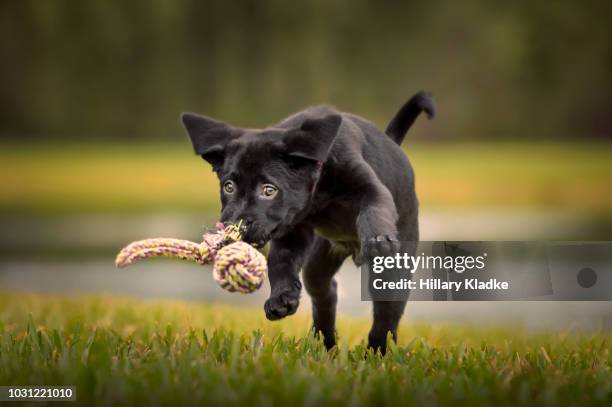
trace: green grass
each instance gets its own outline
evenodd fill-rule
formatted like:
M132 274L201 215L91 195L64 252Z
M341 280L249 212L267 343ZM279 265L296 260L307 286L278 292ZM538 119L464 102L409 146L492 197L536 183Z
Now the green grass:
M123 145L92 144L52 145L0 144L0 211L39 213L128 212L132 211L181 210L218 213L218 182L206 164L192 153L186 139L184 144L162 145L127 144ZM423 207L483 208L508 207L566 210L604 214L612 214L612 159L612 143L585 143L523 142L519 143L480 143L405 145L417 174L417 190Z
M309 319L304 313L274 324L265 320L261 311L216 305L165 301L153 302L95 297L71 298L1 294L0 299L0 385L76 385L78 401L99 404L144 404L158 400L165 404L208 404L241 405L245 404L286 405L429 405L457 403L467 405L577 405L588 404L611 405L612 395L610 337L599 334L528 333L516 328L473 328L462 326L406 325L401 328L399 346L392 345L386 357L375 356L365 348L362 341L368 331L368 321L342 318L339 324L341 346L333 352L326 352L319 341L308 335Z

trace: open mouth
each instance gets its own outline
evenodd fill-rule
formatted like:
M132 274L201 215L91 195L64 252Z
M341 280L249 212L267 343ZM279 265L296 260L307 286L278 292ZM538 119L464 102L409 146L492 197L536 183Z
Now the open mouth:
M242 236L242 240L247 243L256 248L259 249L263 248L271 239L271 234L261 234L257 233L249 234L247 233Z
M273 236L274 229L272 232L264 234L263 236L258 236L254 241L252 245L256 248L259 249L263 248L273 237L274 235Z
M275 237L275 231L276 233L279 227L275 227L271 231L267 233L260 230L251 230L250 232L247 228L243 228L243 234L242 239L249 244L254 247L258 249L262 248L271 240Z
M262 239L262 240L257 241L251 244L251 245L257 249L261 249L262 248L266 245L267 241Z

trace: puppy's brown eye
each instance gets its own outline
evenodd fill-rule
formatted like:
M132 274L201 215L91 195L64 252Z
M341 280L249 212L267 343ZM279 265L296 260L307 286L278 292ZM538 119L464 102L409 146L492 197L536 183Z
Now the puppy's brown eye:
M223 185L223 189L226 194L233 194L235 191L235 185L233 181L226 181Z
M273 199L276 195L278 191L278 190L274 185L270 184L264 184L262 187L261 197L264 199Z

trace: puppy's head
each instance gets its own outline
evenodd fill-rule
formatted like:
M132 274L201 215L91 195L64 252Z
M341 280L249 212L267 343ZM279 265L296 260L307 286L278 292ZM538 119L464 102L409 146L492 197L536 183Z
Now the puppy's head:
M242 223L245 227L244 240L259 247L265 245L270 239L281 236L290 230L297 220L308 208L321 166L326 159L341 123L341 117L335 114L306 120L298 127L289 129L271 128L260 130L242 129L205 117L185 112L182 117L182 121L192 142L195 152L211 164L219 179L222 210L220 221L224 223Z

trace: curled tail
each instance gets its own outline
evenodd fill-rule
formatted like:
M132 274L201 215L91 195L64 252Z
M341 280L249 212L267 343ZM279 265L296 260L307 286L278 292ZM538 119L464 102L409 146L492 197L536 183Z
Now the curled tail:
M431 94L423 91L421 91L407 101L396 114L387 127L385 131L386 134L399 145L402 143L406 133L421 112L424 110L430 120L435 116L435 106Z

